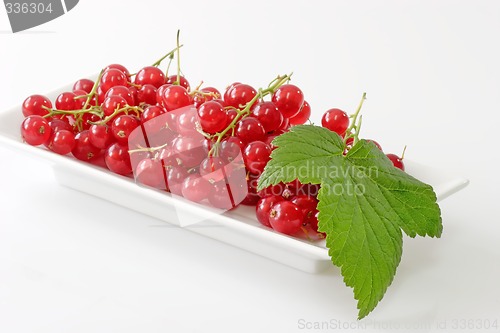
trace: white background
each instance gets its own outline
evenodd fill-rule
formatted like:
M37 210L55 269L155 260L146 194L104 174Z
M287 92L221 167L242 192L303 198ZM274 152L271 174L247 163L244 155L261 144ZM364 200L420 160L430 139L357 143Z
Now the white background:
M410 324L422 331L441 331L466 322L472 326L463 330L474 332L489 320L500 322L500 260L498 202L498 136L500 77L500 1L284 1L115 1L82 0L73 10L58 19L25 32L12 34L5 11L0 9L0 112L21 103L30 94L43 93L94 73L110 63L122 63L134 71L152 62L174 47L176 30L181 28L183 71L193 84L204 81L221 89L236 80L262 87L276 75L293 71L293 82L302 88L313 109L313 120L317 122L326 109L337 106L352 112L365 90L368 98L363 109L363 136L378 140L387 152L400 153L407 144L407 158L443 169L471 180L469 187L441 203L444 231L441 239L405 239L404 255L394 282L377 308L369 317L357 324L355 302L336 269L317 275L307 274L178 228L158 228L158 221L56 184L49 165L0 146L0 332L269 332L322 331L302 329L306 322L332 322L324 331L339 331L338 324L348 327L343 331L362 331L397 330L397 323Z

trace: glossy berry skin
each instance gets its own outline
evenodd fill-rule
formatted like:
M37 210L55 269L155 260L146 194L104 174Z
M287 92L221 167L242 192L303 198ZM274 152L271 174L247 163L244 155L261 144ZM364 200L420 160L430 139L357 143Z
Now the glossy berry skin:
M106 149L105 156L105 163L109 170L117 174L124 175L128 175L132 173L132 168L129 154L127 145L123 145L119 143L115 143Z
M163 90L163 94L162 103L166 110L169 111L175 110L182 107L192 104L192 100L188 92L184 87L176 85L170 85Z
M133 130L140 125L140 121L135 117L131 115L120 115L113 120L111 127L111 132L115 138L117 142L125 145L128 144L128 139Z
M156 96L157 88L151 84L145 84L138 90L137 94L138 104L143 103L151 105L155 105L156 103Z
M278 88L272 96L272 101L283 115L284 117L289 118L293 117L298 114L302 106L304 101L304 97L303 93L300 88L292 84L285 84Z
M322 126L334 132L343 137L346 131L349 126L349 118L345 111L335 108L326 111L323 115L322 120Z
M126 86L127 84L128 79L126 75L120 70L118 69L113 68L106 70L103 74L101 78L99 87L104 94L111 88L115 86Z
M94 83L95 82L89 79L80 79L74 83L73 88L72 87L73 92L80 90L85 92L86 93L90 93L93 87Z
M169 75L166 79L166 83L174 85L174 84L179 85L183 87L188 91L190 90L190 85L187 79L183 76L179 76L179 82L177 82L178 76L176 75Z
M194 96L193 100L194 102L194 106L197 108L205 102L221 98L221 93L216 88L212 87L206 87L201 89L201 93L196 93Z
M165 113L166 112L163 108L156 105L149 105L151 106L147 106L141 114L141 122L144 123L161 115Z
M141 86L145 84L150 84L157 88L158 88L166 83L166 79L164 74L162 70L156 67L152 66L146 66L138 71L135 77L134 83Z
M241 140L243 144L247 144L253 141L264 141L266 137L265 129L259 121L255 118L251 117L246 118L242 119L237 124L235 133L237 137Z
M301 125L306 123L309 119L311 115L311 108L308 102L304 101L303 105L298 114L290 118L289 119L289 124L293 126L294 125Z
M253 141L248 144L245 148L243 152L243 157L247 170L252 173L258 175L262 174L267 163L270 159L271 149L267 144L261 141Z
M104 71L106 71L110 69L115 69L119 70L124 73L127 78L131 77L130 76L130 73L128 69L124 66L120 64L118 64L114 63L116 64L111 64L104 68Z
M103 112L106 117L112 115L117 109L121 109L127 105L127 101L122 97L118 95L112 95L105 98L101 106Z
M36 115L43 116L50 113L42 107L52 108L52 104L50 100L46 96L40 95L32 95L25 99L22 105L22 112L25 117L32 115Z
M49 150L61 155L65 155L70 153L73 149L75 145L75 135L72 131L64 130L58 130L52 134L50 139L48 145Z
M257 204L256 207L256 216L258 221L263 225L268 227L272 227L269 221L270 213L271 210L275 204L284 200L284 198L280 195L272 195L260 199Z
M395 167L403 171L405 170L405 166L402 158L395 154L389 153L390 154L386 154L386 155L391 161Z
M223 160L219 157L209 156L204 159L200 164L200 168L199 171L200 175L210 182L212 183L219 182L224 180L226 174L229 170L228 166L226 166Z
M59 110L73 110L77 109L78 101L75 99L76 95L72 92L64 92L60 94L59 94L55 101L55 108Z
M229 185L224 181L214 183L211 187L211 191L208 197L208 200L211 206L220 209L228 210L233 208L236 204L234 201L234 194L230 189ZM231 195L230 192L231 191Z
M92 145L96 147L101 149L105 149L115 142L116 140L112 133L111 134L110 128L106 125L102 125L94 124L89 127L89 139Z
M304 220L304 214L300 208L295 204L289 201L280 201L275 204L271 209L269 215L269 222L274 230L289 235L293 235L300 231Z
M159 189L166 189L166 172L164 172L162 164L160 160L148 158L145 158L138 163L135 170L136 180L140 183L147 186Z
M36 146L46 143L51 138L52 129L48 121L44 118L38 115L31 115L24 119L21 125L21 133L23 140L27 143L31 145Z
M367 142L371 142L372 143L381 151L383 151L382 147L377 141L370 139L366 139Z
M89 162L94 160L102 154L102 149L96 147L92 145L89 138L89 134L90 134L88 130L84 130L80 132L75 136L75 145L72 150L73 156L78 159L84 161Z
M303 212L305 216L309 215L317 209L318 200L315 198L311 196L307 195L304 195L300 194L302 195L297 195L293 197L292 197L290 201L298 206Z
M110 96L120 96L124 98L126 102L127 105L133 106L135 105L135 101L129 88L125 86L115 86L111 88L106 92L105 97L106 98Z
M265 132L269 133L274 131L278 129L281 124L283 120L283 116L274 103L270 101L264 101L255 104L252 109L252 116L258 119L264 128Z
M228 116L221 104L215 101L207 101L200 106L198 110L198 115L202 129L207 133L214 134L221 131L225 129L228 120Z
M239 156L242 154L242 149L243 151L244 146L240 139L236 137L232 136L223 140L220 145L219 150L219 156L225 161L230 162L234 160Z
M232 106L236 108L244 108L248 102L249 102L257 95L257 91L249 85L245 84L237 84L230 89L224 97L224 100L228 106Z
M208 198L211 191L211 184L204 178L197 175L191 175L185 179L182 184L182 196L187 199L194 202L200 202Z
M174 166L170 168L169 168L167 172L167 180L169 189L171 193L177 195L181 196L182 194L182 189L184 180L189 176L188 172L187 171L184 167L180 166Z

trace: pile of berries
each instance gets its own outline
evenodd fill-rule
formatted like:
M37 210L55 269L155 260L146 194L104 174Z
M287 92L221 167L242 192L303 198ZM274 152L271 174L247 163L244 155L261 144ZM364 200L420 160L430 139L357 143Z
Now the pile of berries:
M313 239L323 238L317 230L317 202L318 185L301 184L297 181L287 184L280 184L257 192L257 180L270 158L275 137L289 130L291 126L307 123L312 111L300 88L290 83L290 75L277 76L266 88L256 89L249 84L234 82L221 92L213 87L193 88L178 68L178 74L168 75L159 68L160 61L151 66L146 66L133 75L123 65L113 64L103 69L96 80L82 79L75 82L71 91L61 92L53 102L43 95L30 95L21 106L25 118L21 125L21 133L24 141L33 146L43 145L49 150L62 155L71 155L77 159L107 168L117 174L134 178L138 183L184 197L189 200L224 210L232 209L240 204L256 206L257 219L264 225L286 234ZM344 137L349 126L349 118L343 110L332 109L323 114L322 125ZM402 158L388 154L395 166L403 169ZM179 47L163 58L172 57Z

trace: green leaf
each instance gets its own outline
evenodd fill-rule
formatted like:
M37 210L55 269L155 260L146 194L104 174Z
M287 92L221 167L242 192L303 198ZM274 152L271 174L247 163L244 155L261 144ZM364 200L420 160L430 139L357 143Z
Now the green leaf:
M301 183L322 184L318 194L319 230L327 234L326 242L333 264L340 267L346 285L354 288L354 297L358 301L359 319L363 318L375 308L392 282L401 259L402 249L402 231L410 237L423 236L440 237L442 230L440 210L436 202L436 196L431 186L420 181L393 166L391 161L371 142L361 140L344 155L344 143L337 134L321 127L311 125L293 126L291 131L276 138L273 144L278 147L273 152L270 160L259 180L259 189L282 182L289 182L298 178Z

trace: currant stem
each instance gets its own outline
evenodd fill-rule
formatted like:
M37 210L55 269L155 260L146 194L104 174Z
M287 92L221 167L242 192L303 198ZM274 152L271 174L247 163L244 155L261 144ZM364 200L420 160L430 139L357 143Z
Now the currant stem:
M401 160L405 159L404 158L407 147L407 145L405 145L401 156Z
M346 144L348 139L352 137L354 139L353 144L354 146L359 140L359 130L361 126L361 122L362 118L361 116L358 122L358 117L364 102L366 98L366 92L364 92L361 99L357 109L354 114L350 116L351 120L351 122L350 126L346 129L345 133L346 133L344 140L345 145Z
M101 70L89 94L88 95L84 105L82 109L87 109L92 98L93 98L96 93L98 87L102 76L104 72L104 70L105 69Z
M183 47L183 45L179 45L178 42L176 47L177 48L175 48L159 59L154 63L153 62L152 66L157 67L161 64L162 61L168 57L173 57L173 56L176 51L178 52L181 47Z
M178 29L176 38L177 48L177 78L175 83L174 84L180 85L180 77L181 73L180 60L180 50L179 46L180 36L180 29L179 31Z

